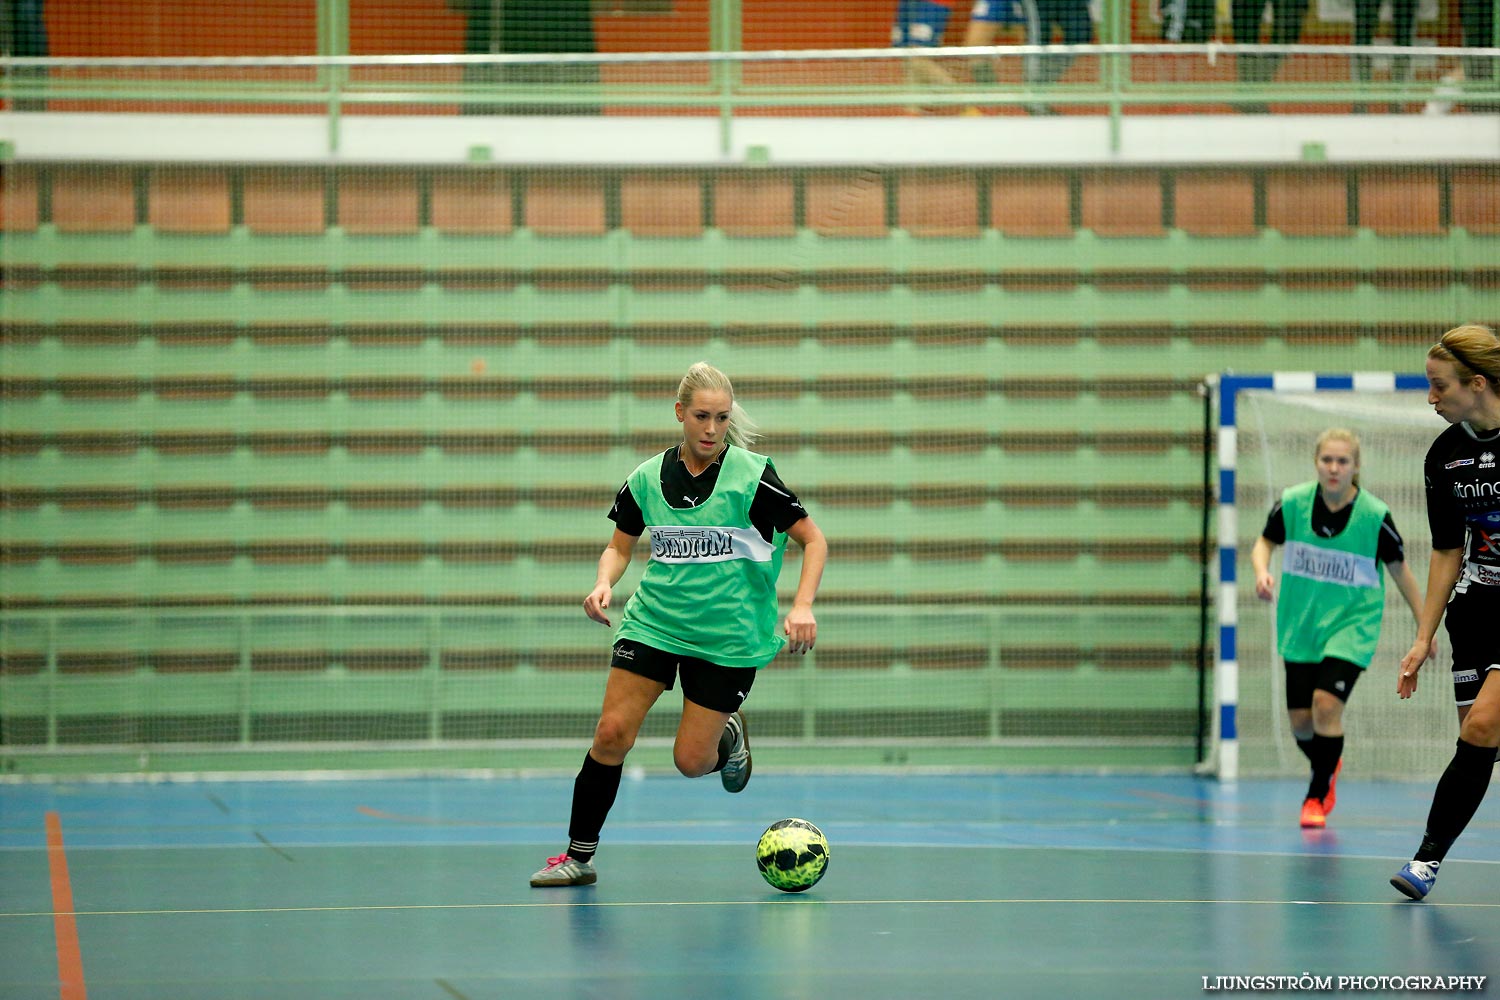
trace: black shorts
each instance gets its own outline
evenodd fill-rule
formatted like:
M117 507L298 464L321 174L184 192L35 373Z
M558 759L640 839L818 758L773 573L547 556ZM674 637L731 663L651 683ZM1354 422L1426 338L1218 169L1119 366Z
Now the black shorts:
M1458 706L1472 705L1489 670L1500 669L1500 646L1494 626L1496 612L1500 610L1500 593L1496 593L1497 588L1470 584L1468 591L1452 596L1445 613L1445 624L1452 650L1452 672L1455 701Z
M724 667L702 659L666 651L629 639L621 639L616 642L612 650L611 665L664 684L667 690L671 690L680 672L683 697L693 703L718 712L731 713L739 709L754 683L758 670L752 667Z
M1286 708L1290 710L1311 708L1314 690L1324 690L1346 702L1363 671L1360 667L1347 661L1335 658L1326 658L1320 662L1314 663L1285 661L1286 682L1285 687Z

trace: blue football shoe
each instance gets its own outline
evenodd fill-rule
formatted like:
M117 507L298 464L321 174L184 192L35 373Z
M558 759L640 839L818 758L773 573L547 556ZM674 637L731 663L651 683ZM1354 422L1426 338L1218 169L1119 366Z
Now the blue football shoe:
M1408 862L1390 881L1391 885L1411 899L1420 901L1425 898L1435 885L1440 862L1428 862L1414 861Z

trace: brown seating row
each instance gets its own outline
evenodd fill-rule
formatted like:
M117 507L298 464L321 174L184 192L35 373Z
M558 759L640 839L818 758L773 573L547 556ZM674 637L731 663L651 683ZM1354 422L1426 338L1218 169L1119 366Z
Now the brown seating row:
M51 503L62 509L82 511L127 510L147 503L164 510L194 509L223 510L240 501L267 510L315 510L339 502L351 509L411 509L430 503L455 510L503 510L523 503L546 509L575 509L599 503L599 490L592 486L401 486L381 485L334 487L304 485L241 487L219 484L198 484L189 486L89 486L7 487L0 494L6 509L19 512ZM996 502L1010 506L1060 508L1089 503L1115 508L1160 506L1176 502L1198 505L1204 498L1200 487L1141 483L1137 485L933 483L899 486L876 482L818 485L799 490L799 496L820 505L871 508L906 502L916 507L964 507Z
M1105 669L1162 669L1196 663L1197 649L1121 644L1089 647L1068 645L1000 646L997 658L1008 668L1072 670L1086 663ZM241 668L241 653L233 648L199 648L144 652L59 649L55 667L60 674L126 674L149 669L157 674L227 673ZM412 672L431 667L433 652L419 648L337 650L312 648L250 651L248 668L258 672L319 672L333 665L360 672ZM956 645L903 647L824 645L817 650L818 669L884 670L901 663L915 669L981 669L990 663L992 650L985 646ZM507 646L491 648L445 649L438 653L438 667L444 671L509 670L525 663L538 670L599 670L601 650L593 647L526 650ZM34 676L49 669L45 653L32 650L10 650L0 657L0 676Z
M12 344L34 343L50 336L77 346L127 346L148 337L164 345L201 346L225 345L240 337L264 345L312 346L343 338L352 346L378 347L412 345L432 338L453 345L506 346L528 337L541 345L567 349L598 346L620 338L643 345L693 346L719 337L736 342L781 345L812 339L829 346L882 346L906 337L920 345L949 346L981 343L993 339L1007 343L1048 345L1093 339L1105 345L1163 344L1180 337L1199 345L1278 339L1290 342L1325 345L1365 338L1410 347L1431 342L1431 324L1379 321L1309 321L1300 323L1186 322L1179 326L1150 321L1098 323L1061 316L1052 322L1032 324L940 323L903 326L888 322L810 326L726 323L719 328L703 323L646 323L628 326L589 322L523 324L500 322L416 324L331 324L325 321L234 324L218 322L114 322L93 320L50 323L12 322L0 324L0 337Z
M240 447L270 454L317 454L339 446L353 453L409 454L433 447L464 454L504 454L523 447L562 453L599 452L620 447L648 453L661 443L660 431L594 434L583 438L572 432L430 432L393 429L351 432L260 432L204 431L145 432L73 431L0 433L0 455L24 456L52 446L67 454L129 454L145 447L163 453L204 454L226 453ZM935 452L966 452L991 447L1014 451L1060 453L1088 447L1121 452L1149 453L1178 448L1202 451L1202 434L1196 430L1046 431L921 431L873 431L824 432L777 436L778 446L820 449L832 453L878 454L899 447Z
M542 266L523 268L341 265L269 266L256 265L12 264L0 266L0 283L17 292L49 282L66 289L127 289L149 284L163 290L225 290L242 283L260 290L312 291L338 284L354 291L412 291L430 284L457 291L505 291L526 284L541 292L598 292L621 284L641 292L694 292L716 285L731 291L790 293L807 286L826 292L877 293L901 286L917 292L974 291L990 285L1012 292L1054 292L1087 285L1106 292L1146 292L1178 286L1205 291L1245 291L1273 285L1289 290L1347 288L1362 284L1400 290L1438 288L1461 283L1476 288L1500 287L1500 263L1436 262L1430 265L1363 266L1354 262L1331 260L1315 265L1190 264L1180 269L1144 261L1127 266L1034 267L1010 265L990 270L915 265L903 271L858 267L791 270L783 266L730 265L726 267L636 268L628 270Z
M143 224L165 233L216 234L241 224L254 234L315 235L336 224L350 235L413 235L425 226L450 234L504 235L522 226L540 235L600 235L616 227L639 237L696 237L710 226L735 237L790 236L801 227L826 236L881 237L894 228L922 237L964 237L989 228L1012 236L1067 236L1081 228L1105 236L1160 236L1173 227L1197 236L1249 236L1264 228L1290 235L1339 235L1360 227L1391 235L1436 234L1454 225L1476 233L1500 233L1500 173L1488 166L1372 166L995 169L660 169L368 168L23 164L7 166L0 181L0 230L26 233L46 221L64 232L128 232Z
M136 377L93 376L0 378L0 397L19 400L50 392L77 399L117 399L150 393L161 399L221 399L242 393L274 399L315 399L333 392L345 392L352 398L391 399L419 397L430 392L453 398L500 400L526 393L541 399L596 399L616 392L656 400L675 375L614 378L559 376L470 376L429 378L420 376L354 376L331 378L278 377L244 378L228 375ZM917 398L974 398L994 394L1020 398L1064 399L1086 394L1115 399L1158 399L1180 393L1196 394L1202 384L1200 379L1138 376L1089 378L1010 377L960 376L937 377L833 376L808 377L750 376L737 380L738 391L764 399L785 399L811 394L823 399L882 399L901 392Z

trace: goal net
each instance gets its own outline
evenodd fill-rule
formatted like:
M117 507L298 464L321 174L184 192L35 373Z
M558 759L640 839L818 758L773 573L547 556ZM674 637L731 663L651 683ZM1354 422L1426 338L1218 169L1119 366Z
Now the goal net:
M1329 426L1352 429L1361 440L1361 486L1386 502L1406 544L1407 558L1423 594L1430 552L1421 465L1428 446L1445 425L1426 403L1421 377L1400 377L1405 391L1352 391L1354 387L1305 391L1273 388L1242 390L1233 408L1232 445L1231 495L1223 506L1232 512L1234 556L1233 619L1221 627L1221 643L1234 653L1239 695L1232 711L1238 738L1238 771L1245 775L1300 776L1308 766L1292 738L1286 716L1284 670L1277 649L1275 604L1257 599L1250 553L1271 508L1286 487L1314 478L1313 450L1316 437ZM1451 756L1457 725L1449 681L1446 636L1440 631L1439 655L1425 667L1417 694L1407 702L1396 696L1396 667L1414 637L1413 617L1387 574L1385 616L1377 654L1345 707L1344 723L1346 735L1345 774L1351 777L1396 778L1435 774ZM1225 774L1223 694L1234 683L1224 678L1225 657L1221 649L1219 773ZM1280 589L1281 549L1271 562Z

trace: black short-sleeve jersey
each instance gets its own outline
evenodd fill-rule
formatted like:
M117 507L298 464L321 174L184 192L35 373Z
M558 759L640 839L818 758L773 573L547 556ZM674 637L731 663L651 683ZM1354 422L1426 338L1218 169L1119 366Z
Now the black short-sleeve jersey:
M770 540L775 532L785 532L795 523L808 515L796 495L783 484L771 463L767 462L749 512L751 523L765 539ZM698 476L691 475L680 458L678 446L674 446L662 454L660 480L664 497L672 508L686 509L699 505L713 493L722 464L723 453ZM622 532L638 538L646 529L641 509L627 482L618 492L608 516Z
M1436 438L1425 459L1424 470L1429 525L1434 550L1463 549L1463 558L1457 589L1461 593L1472 583L1500 587L1500 461L1500 431L1477 432L1463 422L1449 427Z
M1349 504L1337 512L1330 511L1319 492L1315 492L1311 515L1311 526L1314 532L1322 537L1335 537L1346 528L1354 509L1354 504ZM1384 518L1376 555L1377 560L1382 563L1405 562L1404 542L1388 510ZM1282 503L1279 499L1271 510L1261 534L1269 541L1278 546L1287 541Z

